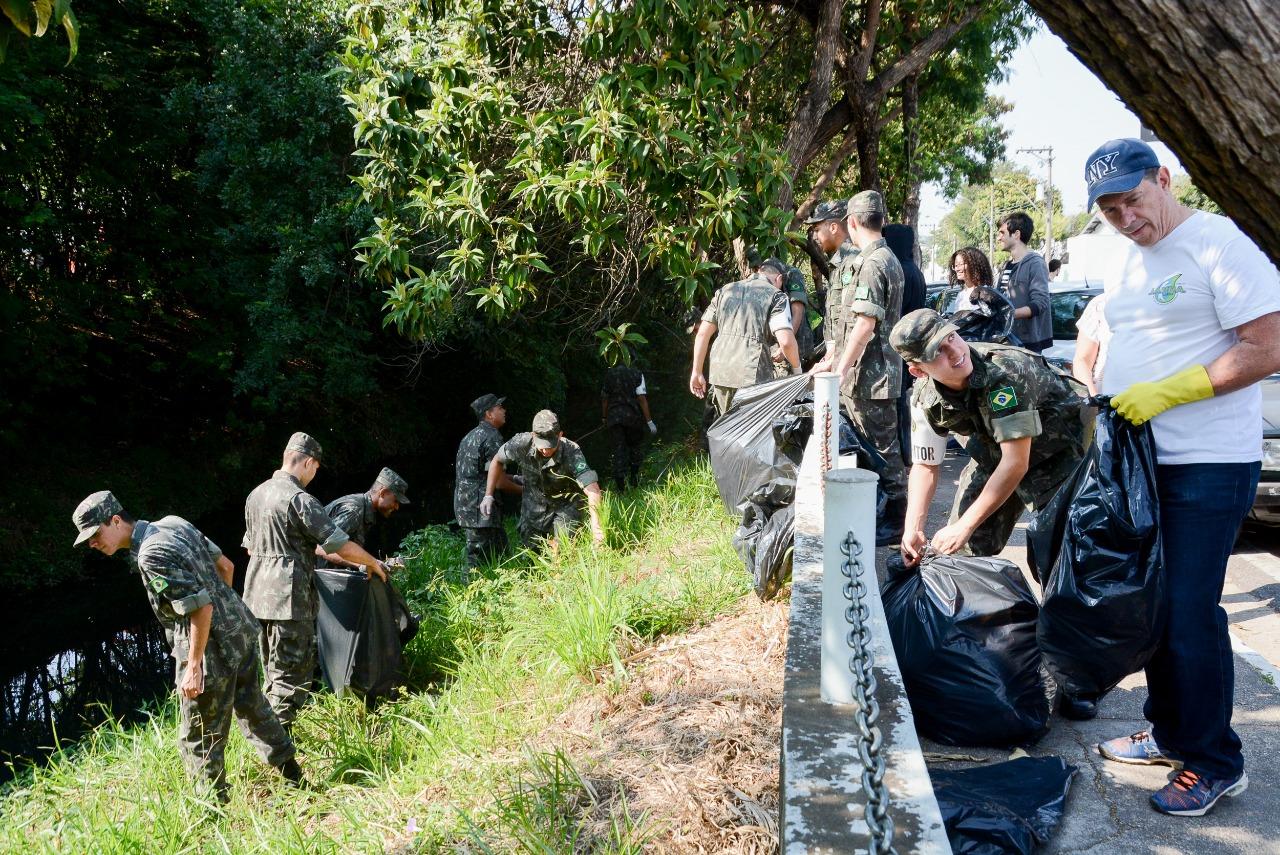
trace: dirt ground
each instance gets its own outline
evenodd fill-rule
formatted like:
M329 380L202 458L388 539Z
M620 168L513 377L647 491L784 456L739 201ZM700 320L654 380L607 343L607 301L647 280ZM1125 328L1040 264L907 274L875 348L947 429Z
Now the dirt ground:
M785 601L762 604L752 599L737 613L721 618L701 630L640 650L629 659L630 679L619 693L582 700L569 709L544 736L547 743L561 747L585 774L599 799L591 813L603 827L625 798L626 810L652 832L645 850L662 853L776 853L782 685L789 604Z

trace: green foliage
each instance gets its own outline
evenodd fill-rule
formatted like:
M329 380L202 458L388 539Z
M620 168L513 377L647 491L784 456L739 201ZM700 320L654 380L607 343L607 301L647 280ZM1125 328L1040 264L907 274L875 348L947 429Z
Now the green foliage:
M51 24L61 26L65 31L69 44L67 63L73 61L78 51L79 39L79 25L72 9L70 0L0 0L0 9L12 25L12 30L7 27L0 27L0 63L5 62L11 37L14 31L25 37L41 37L46 33Z
M387 289L387 321L413 337L436 341L456 314L478 309L493 320L509 319L541 300L588 317L639 301L651 306L691 302L711 289L711 273L727 258L732 238L773 246L787 223L786 213L769 206L785 176L782 158L739 107L743 76L762 56L763 37L755 11L720 0L675 4L651 0L583 12L576 4L471 0L441 8L368 0L351 7L344 91L364 167L355 180L375 213L374 226L357 245L365 272Z
M632 323L621 323L618 327L607 327L594 333L599 342L599 354L609 366L614 366L620 362L625 365L631 365L633 358L633 347L648 344L648 340L640 333L631 331Z
M981 184L970 184L962 189L954 206L939 224L934 240L941 249L939 256L942 264L953 243L956 247L975 246L986 252L1002 216L1018 211L1028 213L1032 218L1034 229L1031 245L1036 248L1042 243L1045 231L1045 202L1037 200L1037 179L1026 169L1005 162L996 167L992 181ZM1073 221L1063 215L1060 192L1053 192L1054 206L1054 239L1060 242L1073 233ZM991 259L994 268L1008 257L996 245L996 257Z
M1180 174L1173 177L1172 184L1172 192L1179 203L1191 208L1217 214L1222 214L1222 208L1195 185L1189 175Z
M608 498L611 544L598 548L585 533L562 542L558 554L520 552L467 587L456 578L459 539L440 526L416 533L403 543L407 565L397 580L415 610L423 610L424 632L455 640L450 657L433 670L443 678L369 713L353 698L316 697L300 714L293 730L311 789L295 790L265 767L242 736L233 735L226 749L232 802L221 808L191 789L174 748L177 708L172 702L146 725L128 729L110 722L45 767L25 773L0 795L0 852L171 852L213 849L232 853L381 851L387 849L510 851L522 843L527 851L560 852L576 840L584 851L637 852L647 838L644 816L633 816L617 793L600 793L563 749L546 741L548 726L577 698L627 679L626 657L636 636L695 629L749 594L750 584L730 546L732 523L720 505L709 467L702 461L682 466L653 489Z

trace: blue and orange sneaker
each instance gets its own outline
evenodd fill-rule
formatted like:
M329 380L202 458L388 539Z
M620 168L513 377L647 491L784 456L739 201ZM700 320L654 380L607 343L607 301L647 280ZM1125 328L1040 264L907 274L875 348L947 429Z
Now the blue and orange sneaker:
M1108 759L1119 762L1140 765L1167 765L1179 770L1183 765L1183 761L1173 753L1162 750L1148 731L1140 731L1129 736L1112 739L1097 745L1098 752Z
M1150 797L1153 807L1162 813L1178 816L1202 816L1208 813L1221 798L1238 796L1248 788L1247 774L1242 771L1238 776L1228 779L1210 779L1190 770L1184 769L1168 784Z

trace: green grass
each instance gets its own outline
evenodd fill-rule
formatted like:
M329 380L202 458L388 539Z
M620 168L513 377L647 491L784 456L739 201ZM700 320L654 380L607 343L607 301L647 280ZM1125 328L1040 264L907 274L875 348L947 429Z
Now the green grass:
M396 581L424 623L406 652L411 692L369 714L358 701L319 695L299 718L294 731L312 790L294 791L265 768L237 733L227 749L233 800L221 809L196 794L186 780L175 746L176 703L171 703L144 725L128 728L109 723L43 768L27 772L9 787L0 801L0 852L206 853L437 851L512 852L635 852L650 835L644 816L632 816L620 794L597 794L572 759L538 740L547 725L576 699L592 692L613 692L628 679L625 661L634 647L655 637L694 629L730 608L751 590L729 542L733 524L720 505L706 461L678 466L657 487L605 498L607 544L597 549L584 533L563 543L557 554L518 552L498 567L486 568L468 585L461 584L462 542L442 526L425 529L406 540L407 565Z

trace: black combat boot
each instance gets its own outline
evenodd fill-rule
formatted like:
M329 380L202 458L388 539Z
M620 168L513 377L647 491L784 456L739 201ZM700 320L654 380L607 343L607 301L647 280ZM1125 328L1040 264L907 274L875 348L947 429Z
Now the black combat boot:
M625 492L626 486L625 478L619 475L620 476L613 476L614 488L619 494Z
M276 768L283 778L296 787L303 789L307 789L307 783L302 770L295 757L290 757L288 760Z

